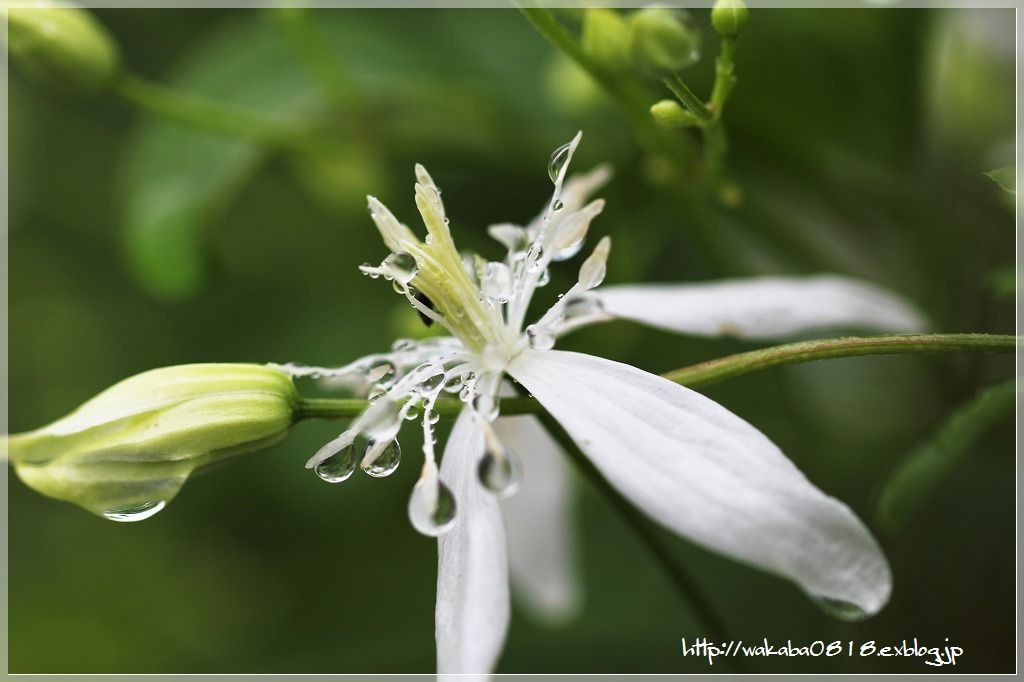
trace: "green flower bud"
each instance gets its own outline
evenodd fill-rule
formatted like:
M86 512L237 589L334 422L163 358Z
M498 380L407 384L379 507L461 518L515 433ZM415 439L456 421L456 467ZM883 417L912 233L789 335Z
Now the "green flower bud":
M40 4L36 6L7 6L8 27L7 34L7 48L10 54L31 76L52 85L74 90L97 91L106 86L119 68L119 57L116 45L109 33L91 14L77 7L55 3Z
M685 127L698 124L699 120L693 113L685 109L675 100L664 99L651 106L650 111L652 116L657 123L663 127L671 129Z
M646 8L633 13L630 18L630 57L636 67L645 72L658 77L668 76L697 62L700 55L701 35L689 20L689 15L683 11L661 8Z
M628 24L615 10L604 8L587 8L585 12L582 26L581 47L586 55L605 68L612 71L620 71L629 67L629 54L630 31Z
M45 495L77 504L92 512L117 521L141 520L159 511L175 496L191 473L245 452L269 446L285 436L293 422L297 396L291 377L284 370L271 366L244 364L196 364L155 369L126 379L99 394L67 416L39 430L7 437L6 445L11 463L23 483Z
M721 36L725 38L735 38L742 30L749 19L749 12L744 0L717 0L711 12L711 20L714 30Z

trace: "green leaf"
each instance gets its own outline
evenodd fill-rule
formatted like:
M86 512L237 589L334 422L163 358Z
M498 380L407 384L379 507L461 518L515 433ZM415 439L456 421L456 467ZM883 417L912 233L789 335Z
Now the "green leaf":
M928 440L920 445L899 464L882 486L876 506L876 518L881 528L890 533L898 531L929 496L936 486L943 482L973 451L973 446L993 425L1014 410L1017 383L1012 379L987 389L971 402L957 410L943 426Z
M265 161L268 152L251 143L218 136L154 118L145 118L128 144L122 168L122 213L125 254L131 272L146 290L159 298L180 299L197 293L208 280L214 251L209 229L237 191ZM184 91L206 95L219 101L246 106L279 120L290 120L302 125L318 102L312 87L294 62L278 32L262 21L249 20L227 25L203 44L165 80Z
M994 181L1006 192L1012 194L1016 194L1015 181L1015 166L1010 165L989 171L985 175Z

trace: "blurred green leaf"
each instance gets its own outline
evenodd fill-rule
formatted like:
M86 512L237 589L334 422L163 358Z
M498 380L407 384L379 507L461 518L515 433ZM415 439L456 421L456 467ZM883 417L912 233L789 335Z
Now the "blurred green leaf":
M883 485L876 507L876 518L883 529L890 533L898 531L930 494L932 490L955 470L971 452L980 437L998 421L1012 411L1016 396L1016 382L1012 379L985 390L975 400L956 411L950 418L931 438L916 449L901 462Z
M161 120L144 120L128 144L122 169L122 187L125 254L133 275L148 292L161 298L176 299L194 295L207 282L214 251L209 229L236 192L267 157L267 152L247 142L222 138ZM176 87L234 104L251 107L280 119L305 120L318 101L308 81L291 57L278 31L252 14L240 21L230 23L197 48L167 80Z

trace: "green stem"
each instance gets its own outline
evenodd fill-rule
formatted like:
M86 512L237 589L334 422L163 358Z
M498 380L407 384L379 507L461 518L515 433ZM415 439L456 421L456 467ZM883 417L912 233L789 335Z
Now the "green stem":
M704 103L689 87L681 78L678 74L674 74L670 77L663 78L663 83L673 92L683 105L694 114L701 123L699 125L704 125L713 120L713 114Z
M641 540L670 580L677 591L696 613L709 639L715 642L729 641L728 630L687 569L663 541L654 525L615 489L578 447L557 421L548 412L541 412L538 417L548 431L565 451L588 481L607 499L618 514ZM743 672L743 667L737 659L728 659L738 672Z
M908 334L904 335L884 335L868 337L849 337L798 342L733 355L701 363L664 374L665 378L690 387L703 386L771 367L824 359L873 355L912 354L950 352L985 353L1014 353L1019 338L1012 335L980 334Z
M344 107L351 109L358 105L358 89L349 74L342 68L338 56L331 49L327 38L323 32L311 19L309 8L290 8L280 10L278 15L292 49L304 68L320 87L326 97L338 108Z
M716 61L716 76L712 92L709 108L716 120L721 118L725 104L735 85L736 81L733 58L736 41L732 38L723 38L721 52Z
M929 354L948 352L981 353L1012 353L1020 340L1016 336L991 334L909 334L823 339L786 344L727 356L676 370L663 375L667 379L691 388L704 386L772 367L828 359L872 355ZM369 404L365 399L300 398L295 419L343 419L357 417ZM543 414L540 404L531 398L507 398L501 400L501 415ZM465 405L460 400L442 398L434 406L440 416L455 417Z
M178 123L229 137L239 138L269 147L283 147L309 150L313 143L303 132L288 124L268 119L246 108L218 102L199 95L184 92L146 80L128 72L121 72L112 83L113 91L123 99L149 112Z

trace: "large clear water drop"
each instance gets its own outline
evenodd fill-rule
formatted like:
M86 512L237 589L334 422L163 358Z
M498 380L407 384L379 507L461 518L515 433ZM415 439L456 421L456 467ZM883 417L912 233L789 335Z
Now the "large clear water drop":
M513 293L513 280L510 268L503 263L495 262L488 262L485 272L481 280L481 293L486 297L498 303L506 303Z
M385 260L383 266L387 269L394 280L398 283L405 285L409 284L415 277L417 273L417 267L416 262L413 256L406 252L396 252L389 255Z
M154 500L134 504L119 506L106 511L102 512L102 516L108 520L120 522L133 522L145 520L153 516L162 510L166 505L166 501L162 500Z
M521 467L516 456L507 449L502 455L492 451L487 451L481 459L477 469L477 473L481 484L488 490L500 497L508 497L515 493L518 488L521 478Z
M560 173L568 161L571 153L572 143L570 142L562 145L555 149L550 158L548 166L548 174L550 179L553 183L557 182Z
M351 477L357 465L357 460L355 446L350 444L331 456L317 464L314 469L317 476L328 483L340 483Z
M816 596L812 596L812 601L827 614L844 621L856 621L863 620L870 615L863 609L857 605L840 599Z
M526 330L529 345L532 349L543 351L552 349L554 347L556 338L550 329L537 325L529 325Z
M400 464L401 458L401 448L397 440L391 440L383 449L372 461L367 461L365 456L361 466L364 472L371 476L378 478L387 477L396 471ZM375 448L375 444L371 442L367 449L367 453Z
M457 519L457 504L454 496L448 487L441 481L432 481L420 480L415 484L408 506L408 512L411 523L418 532L428 536L434 537L444 534L454 526Z

